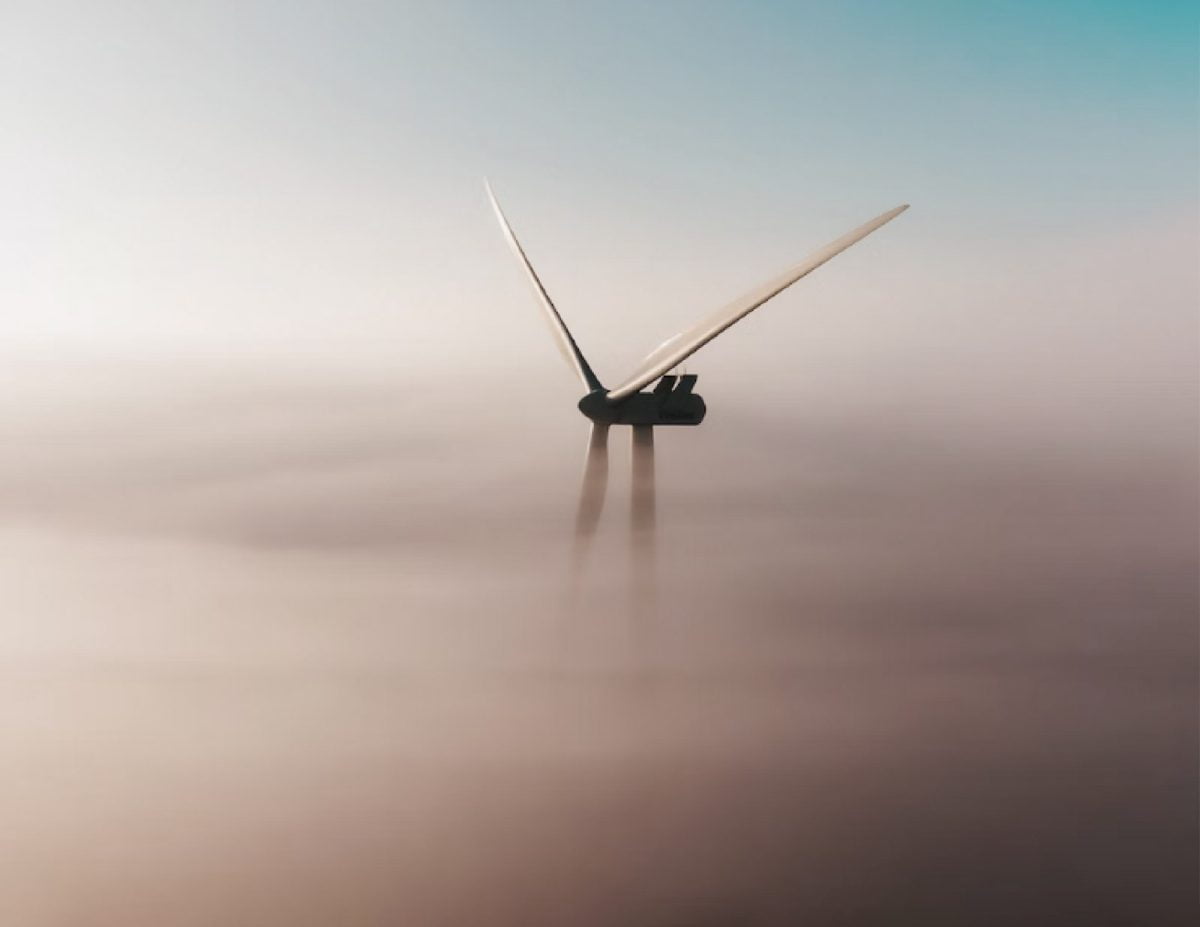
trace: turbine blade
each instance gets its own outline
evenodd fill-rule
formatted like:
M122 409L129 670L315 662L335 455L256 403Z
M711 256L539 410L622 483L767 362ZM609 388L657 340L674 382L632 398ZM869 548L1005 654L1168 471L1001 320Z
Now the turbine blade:
M632 522L636 541L652 538L656 522L656 498L653 426L635 425L632 429Z
M485 179L485 186L489 199L502 230L513 252L527 274L550 325L552 334L560 351L589 391L603 389L564 322L510 226L489 184Z
M583 474L575 527L577 562L586 554L586 547L595 532L602 510L607 487L608 465L607 441L609 425L604 423L593 423L591 430Z
M840 253L886 224L909 207L905 204L888 211L841 237L815 253L803 262L724 307L692 327L668 339L650 354L636 371L607 394L609 401L618 401L639 390L677 365L725 330L757 308Z
M633 611L634 622L643 626L647 618L652 617L656 609L656 495L653 426L634 425L632 431L631 524L632 531L631 560Z

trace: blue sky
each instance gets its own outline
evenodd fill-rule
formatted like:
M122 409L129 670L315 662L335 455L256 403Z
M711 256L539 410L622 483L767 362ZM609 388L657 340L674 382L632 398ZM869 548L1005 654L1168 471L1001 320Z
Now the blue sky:
M979 194L986 188L1005 201L1085 203L1103 189L1123 206L1153 208L1188 190L1196 155L1196 13L1193 4L980 3L814 4L786 3L409 3L124 4L100 13L91 5L30 5L6 40L21 96L54 115L110 115L111 144L141 146L158 134L149 117L172 115L219 141L233 135L287 152L292 158L384 175L391 186L488 172L610 184L619 189L762 187L774 193L813 186L907 188L915 200Z
M1071 254L1098 241L1174 242L1177 254L1195 239L1198 160L1196 10L1186 3L569 3L411 2L130 4L17 4L3 33L5 140L4 286L10 336L96 340L148 332L183 343L325 339L333 326L341 338L471 339L494 315L523 311L481 197L480 177L490 175L532 254L590 337L623 358L865 218L905 200L915 207L862 262L899 261L952 274L1017 265L1032 242ZM618 343L609 330L636 320L648 331ZM834 265L821 278L857 286ZM1176 285L1162 296L1178 304L1190 296ZM1071 287L1065 278L1044 280L1046 291ZM487 330L472 351L505 334Z

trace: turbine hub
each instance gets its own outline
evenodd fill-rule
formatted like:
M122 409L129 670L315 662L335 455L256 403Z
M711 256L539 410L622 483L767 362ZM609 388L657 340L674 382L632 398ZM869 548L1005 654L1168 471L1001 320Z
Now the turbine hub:
M620 404L611 403L606 399L607 394L605 390L600 389L589 392L578 401L578 407L584 416L595 422L610 424L618 422L620 417Z

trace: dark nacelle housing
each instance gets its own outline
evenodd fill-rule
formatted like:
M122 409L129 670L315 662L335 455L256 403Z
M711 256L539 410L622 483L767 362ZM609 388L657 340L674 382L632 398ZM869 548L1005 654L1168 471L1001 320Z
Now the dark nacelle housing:
M635 393L616 403L608 402L605 390L596 390L581 399L578 406L583 415L594 421L610 424L649 425L698 425L703 421L707 408L702 397L691 391L697 379L696 375L673 376L667 375L660 379L652 392Z

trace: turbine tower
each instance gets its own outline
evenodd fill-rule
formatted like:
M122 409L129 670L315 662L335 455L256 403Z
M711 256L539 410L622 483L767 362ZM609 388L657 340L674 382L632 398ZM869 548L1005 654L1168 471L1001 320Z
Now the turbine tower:
M654 451L653 427L672 425L700 425L707 411L703 398L694 392L697 375L672 376L669 372L739 320L846 249L883 226L908 208L907 204L893 208L840 237L795 266L716 311L692 327L667 339L646 357L640 366L613 388L605 388L592 369L547 292L505 216L489 183L485 182L487 194L506 239L533 286L559 349L588 392L578 402L579 411L592 422L576 519L576 566L580 563L599 520L606 492L608 468L607 439L611 424L632 426L632 520L634 563L641 566L641 583L652 581L655 516ZM657 380L652 390L642 391Z

